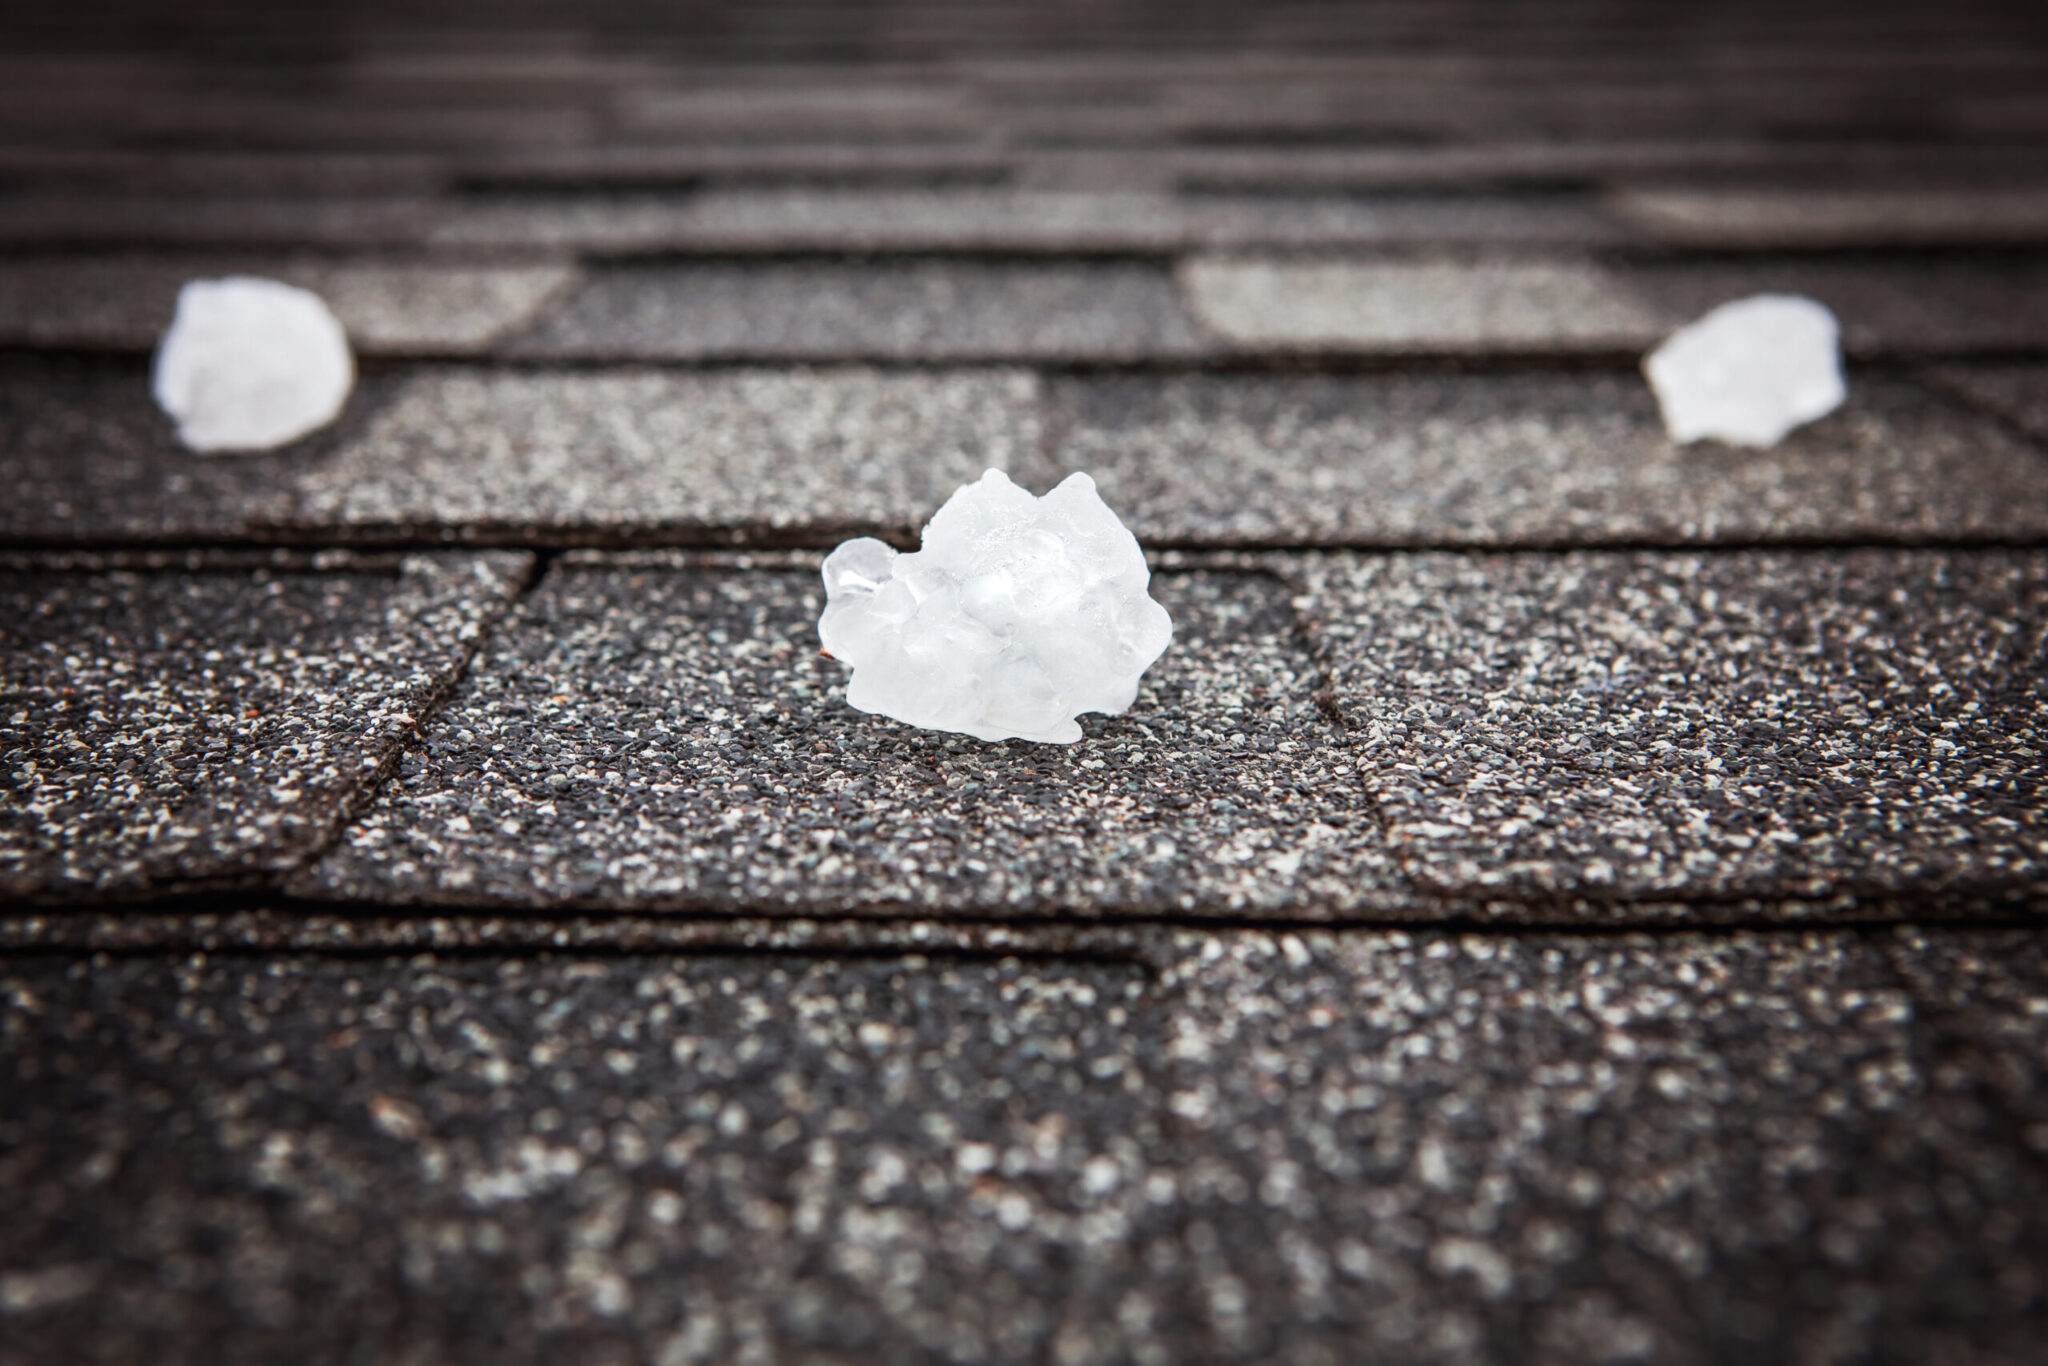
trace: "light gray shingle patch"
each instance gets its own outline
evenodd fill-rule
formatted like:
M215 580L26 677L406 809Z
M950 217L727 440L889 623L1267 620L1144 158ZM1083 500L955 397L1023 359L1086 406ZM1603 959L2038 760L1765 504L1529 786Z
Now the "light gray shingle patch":
M688 375L641 370L533 373L439 368L416 373L355 438L301 480L295 518L303 525L545 534L561 532L703 534L742 539L832 535L854 526L909 537L954 490L992 466L1038 482L1038 383L1027 371L984 371L890 375L867 371L751 371Z
M2037 1352L2044 1320L2038 1289L2048 1261L2040 1135L2014 1119L2039 1109L2048 979L2037 936L1928 936L1944 950L1926 967L1952 1018L1932 1020L1872 943L1850 934L1625 938L1245 934L1216 938L1176 993L1167 1087L1193 1157L1174 1187L1186 1276L1198 1294L1167 1321L1208 1320L1238 1359L1581 1362L1779 1360L1793 1343L1848 1360L1971 1360L2017 1366ZM1973 1069L2002 1072L1996 1091L1976 1085L1948 1042L1974 1041ZM1974 1004L1996 980L1998 1004Z
M0 1067L10 1079L8 1221L9 1345L41 1357L278 1360L334 1342L517 1362L665 1353L674 1359L1201 1361L1724 1361L1822 1341L1853 1359L2031 1364L2039 1343L2048 1200L2037 1139L2048 972L2034 935L1511 936L1233 932L1172 937L1163 974L1123 959L741 956L114 959L0 958Z
M815 625L823 594L812 573L690 571L643 558L614 568L595 558L556 567L474 666L420 753L298 886L309 895L399 903L690 909L761 913L949 911L972 915L1321 914L1403 906L1346 747L1315 707L1309 659L1296 643L1285 588L1261 575L1161 575L1153 591L1175 616L1176 639L1124 717L1084 716L1078 745L991 744L905 727L846 707L843 667L819 653Z
M1807 294L1830 306L1843 323L1845 350L1860 355L1937 355L2048 344L2048 271L2035 264L1917 261L1872 265L1856 261L1795 258L1724 263L1604 264L1590 260L1525 258L1296 260L1217 257L1190 260L1179 273L1190 308L1203 324L1239 349L1346 354L1610 354L1641 352L1679 325L1730 299L1763 292Z
M2039 896L2048 885L2048 819L2037 796L2048 781L2048 557L2041 554L1854 551L1821 553L1340 556L1303 558L1309 605L1336 701L1356 738L1362 780L1376 798L1404 867L1421 885L1449 894L1667 899L1954 891Z
M1930 375L1935 382L1970 401L2013 422L2038 438L2048 441L2048 363L2023 363L1943 366Z
M1182 311L1170 277L1163 268L1142 264L876 263L863 265L819 263L598 268L509 347L515 354L538 358L1002 361L1126 360L1193 356L1208 348Z
M1666 329L1660 317L1634 297L1616 271L1586 261L1448 260L1319 261L1196 259L1183 266L1180 276L1189 306L1204 325L1240 349L1383 352L1607 352L1635 348Z
M624 253L687 252L745 255L810 252L1157 253L1200 247L1443 244L1494 242L1583 245L1611 241L1616 235L1579 200L1563 198L1188 195L1109 190L1095 192L959 187L954 188L837 190L719 189L688 195L499 196L450 206L432 240L447 247Z
M341 319L356 350L368 354L432 355L469 354L488 349L497 337L522 324L575 277L565 266L466 267L420 263L374 264L289 260L50 257L0 261L0 345L135 352L153 350L172 315L178 288L185 280L228 274L259 275L283 280L320 293Z
M1108 500L1148 542L1187 544L1516 544L1793 539L2025 538L2048 535L2048 458L1978 416L1896 380L1858 380L1846 408L1768 452L1734 450L1714 443L1678 448L1667 440L1647 386L1637 377L1581 374L1539 377L1111 378L1061 380L1049 390L1052 479L1071 469L1091 472Z
M376 562L331 554L316 559L246 556L127 568L87 561L52 568L17 559L0 568L0 757L8 800L0 809L0 897L77 900L252 881L289 867L313 852L452 681L485 623L497 613L528 568L524 555L415 556Z
M2032 246L2048 238L2048 189L2012 186L1879 188L1769 186L1717 188L1668 187L1624 189L1609 196L1608 207L1620 222L1661 241L1705 249L1775 249L1998 245Z

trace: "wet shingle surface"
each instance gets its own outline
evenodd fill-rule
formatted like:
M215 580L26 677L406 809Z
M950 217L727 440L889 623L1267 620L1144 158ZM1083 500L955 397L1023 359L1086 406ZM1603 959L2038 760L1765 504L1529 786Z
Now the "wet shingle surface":
M2048 1238L2030 1118L2040 1067L2044 965L2030 935L1953 934L1929 955L1909 936L1467 937L1237 933L1167 936L1144 961L915 958L438 959L0 959L0 1067L9 1080L6 1295L10 1331L0 1359L267 1360L341 1338L360 1350L501 1359L1124 1360L1719 1360L1813 1342L1856 1360L2026 1362L2038 1337Z
M0 561L0 752L7 799L0 811L0 897L68 899L258 881L310 856L363 796L458 673L485 623L497 613L527 568L524 556L500 554L475 557L320 558L264 557L61 564Z
M992 745L911 729L844 706L844 669L818 652L815 626L823 595L813 573L711 572L592 561L557 567L477 662L438 724L383 796L298 885L309 895L376 901L880 912L942 909L973 914L1301 914L1402 901L1348 753L1314 704L1312 675L1279 580L1257 575L1159 575L1153 592L1175 617L1176 640L1124 717L1082 717L1086 740L1074 746Z
M1960 554L1860 551L1821 554L1393 556L1304 561L1310 612L1333 690L1394 847L1417 882L1441 891L1614 897L1788 895L1888 889L1977 890L2039 900L2048 876L2048 821L2038 797L2048 781L2048 565L2040 553Z
M1845 409L1769 451L1734 450L1714 443L1679 448L1665 438L1652 395L1633 377L1574 374L1544 376L1089 379L1066 380L1049 390L1052 473L1087 469L1110 501L1148 541L1187 544L1591 544L1609 542L2038 537L2048 530L2048 457L2033 446L1907 384L1875 378L1858 382Z

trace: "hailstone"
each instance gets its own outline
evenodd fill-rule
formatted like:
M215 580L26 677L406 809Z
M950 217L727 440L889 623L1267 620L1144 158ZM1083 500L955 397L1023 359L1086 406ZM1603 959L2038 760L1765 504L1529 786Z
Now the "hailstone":
M1836 318L1823 304L1801 296L1764 294L1724 304L1672 334L1644 361L1644 370L1657 397L1668 433L1680 444L1713 437L1737 446L1774 446L1794 428L1832 412L1846 398Z
M847 541L822 566L828 602L818 627L826 651L854 669L845 695L851 706L927 729L964 733L989 742L1013 738L1064 744L1080 740L1079 712L1122 713L1133 702L1141 675L1166 648L1173 630L1167 611L1148 595L1149 570L1135 537L1102 500L1087 473L1073 473L1041 499L994 470L954 493L924 528L919 552L904 554L871 537Z
M152 387L159 406L177 422L180 441L197 452L265 451L289 443L331 422L340 412L354 382L354 363L342 324L316 294L277 281L248 277L188 281L180 290L175 315L156 355Z

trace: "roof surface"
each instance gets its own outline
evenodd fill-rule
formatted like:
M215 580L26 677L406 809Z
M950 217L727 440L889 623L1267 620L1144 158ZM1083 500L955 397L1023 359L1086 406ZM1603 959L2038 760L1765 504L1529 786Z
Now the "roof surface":
M0 1240L0 1364L91 1361L2038 1362L2048 1326L2048 31L2036 6L1718 6L1694 15L1587 1L1500 5L108 6L10 15L0 54ZM854 713L816 637L822 553L852 534L905 544L952 488L993 466L1038 491L1083 468L1145 543L1177 636L1126 715L1085 717L1078 745L984 744ZM148 360L182 280L232 271L314 287L347 323L362 381L331 429L259 457L190 455L148 397ZM1765 289L1821 298L1843 321L1850 400L1769 452L1670 444L1636 366L1642 350L1710 305Z

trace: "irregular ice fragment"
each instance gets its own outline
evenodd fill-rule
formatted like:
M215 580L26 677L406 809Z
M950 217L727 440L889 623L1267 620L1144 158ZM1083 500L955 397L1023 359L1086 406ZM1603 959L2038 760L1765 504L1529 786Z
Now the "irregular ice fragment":
M177 422L180 441L197 452L257 451L281 446L324 426L338 415L353 385L354 363L342 325L317 294L275 281L251 277L188 281L180 290L174 319L157 352L152 383L157 403Z
M924 528L920 551L904 555L872 537L848 541L831 553L823 568L828 602L818 628L826 651L853 667L846 700L854 707L928 729L960 732L985 740L1020 739L1069 744L1082 738L1075 717L1082 712L1121 713L1133 702L1140 676L1166 648L1173 630L1167 611L1147 594L1150 573L1136 540L1101 498L1087 473L1074 473L1041 499L994 470L954 493Z
M1724 304L1672 334L1646 358L1643 367L1659 403L1671 439L1683 443L1712 438L1740 446L1763 447L1774 445L1796 427L1832 412L1846 397L1836 318L1823 304L1800 296L1764 294Z

